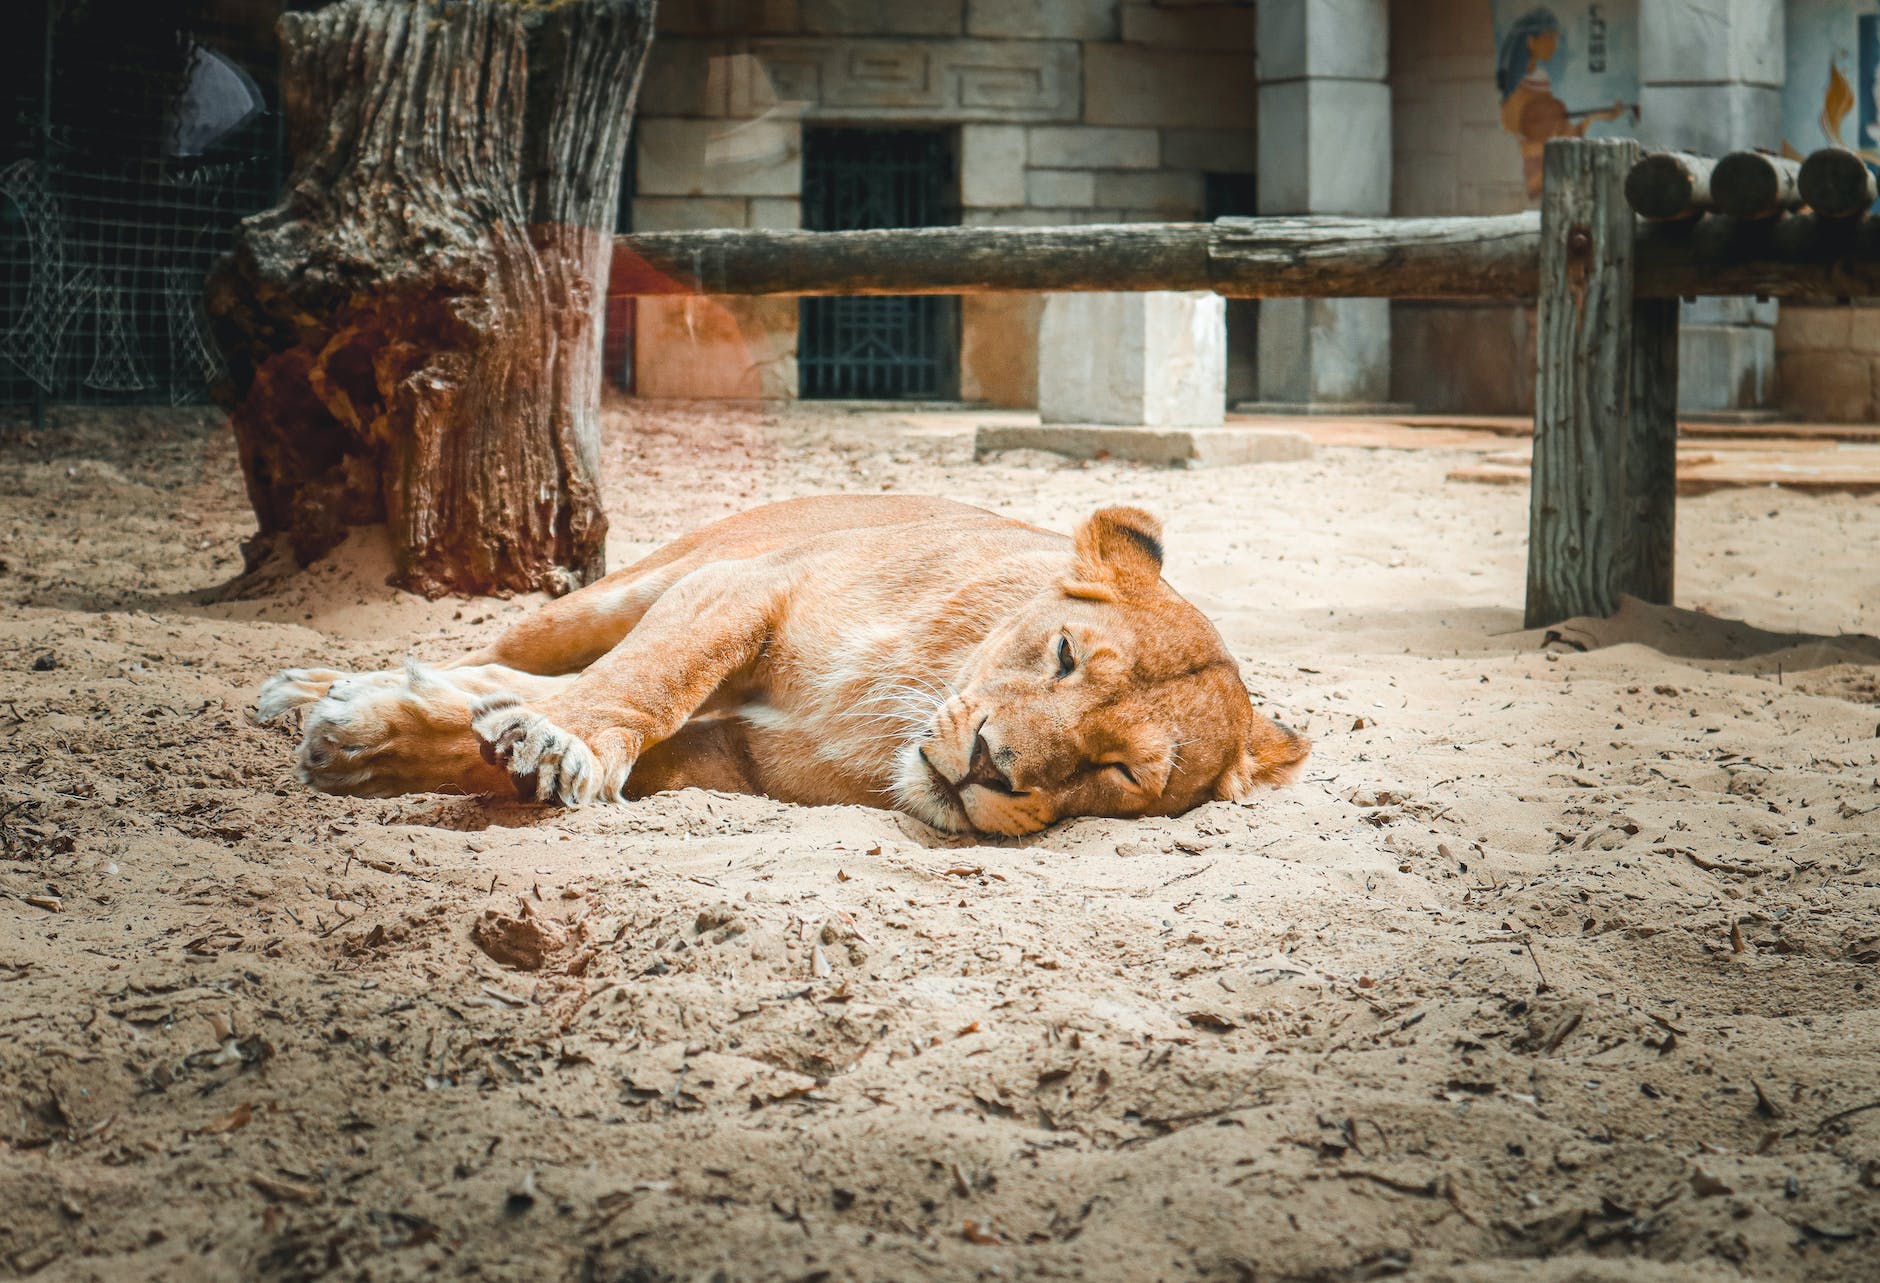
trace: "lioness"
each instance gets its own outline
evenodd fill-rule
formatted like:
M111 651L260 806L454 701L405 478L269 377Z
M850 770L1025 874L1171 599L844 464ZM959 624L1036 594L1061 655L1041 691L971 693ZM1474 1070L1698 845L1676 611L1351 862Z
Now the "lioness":
M1160 523L1138 508L1103 508L1080 524L1073 539L933 497L835 496L775 503L714 524L531 614L485 649L447 665L350 676L326 669L287 670L262 687L257 711L264 721L308 704L297 775L322 791L371 797L421 791L516 794L573 804L637 798L686 785L757 794L799 803L893 806L943 830L1023 835L1067 816L1164 816L1292 778L1309 751L1302 736L1257 714L1217 630L1161 580Z

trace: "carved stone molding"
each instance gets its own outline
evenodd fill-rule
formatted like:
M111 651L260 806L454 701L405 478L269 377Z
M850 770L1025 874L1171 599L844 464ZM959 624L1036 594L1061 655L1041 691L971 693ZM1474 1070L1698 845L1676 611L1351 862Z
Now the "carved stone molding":
M1066 41L941 40L934 41L782 39L750 42L748 56L733 58L729 108L732 116L753 116L775 110L797 110L807 119L906 119L930 122L1077 120L1081 110L1080 55L1077 43Z

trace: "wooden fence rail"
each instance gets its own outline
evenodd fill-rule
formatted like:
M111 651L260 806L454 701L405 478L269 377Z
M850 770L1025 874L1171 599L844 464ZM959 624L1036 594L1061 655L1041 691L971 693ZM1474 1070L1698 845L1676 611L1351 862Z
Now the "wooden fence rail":
M1225 219L1212 223L1135 224L1034 228L932 228L826 232L737 230L646 233L617 237L611 291L617 295L861 295L1103 291L1203 290L1247 298L1346 297L1534 301L1540 292L1541 224L1537 212L1493 217L1426 219L1316 217ZM1755 221L1710 219L1636 226L1636 293L1646 298L1746 295L1825 301L1880 294L1880 221L1800 216Z
M1643 156L1632 140L1555 139L1546 145L1542 212L1475 218L1262 217L1183 223L1027 228L932 228L826 232L733 230L649 233L617 237L610 290L616 295L877 295L1019 292L1210 290L1225 296L1539 301L1539 351L1526 620L1531 627L1616 608L1621 593L1667 603L1671 595L1678 298L1741 295L1820 302L1880 295L1880 219L1864 217L1876 198L1875 179L1858 156L1837 148L1799 162L1742 151L1718 161L1675 152Z

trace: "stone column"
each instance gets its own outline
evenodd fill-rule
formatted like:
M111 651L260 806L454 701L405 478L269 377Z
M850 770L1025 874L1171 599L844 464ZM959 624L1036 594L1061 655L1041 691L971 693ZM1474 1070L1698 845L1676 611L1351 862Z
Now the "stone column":
M1781 88L1785 74L1785 20L1782 0L1653 0L1639 5L1640 135L1647 148L1676 148L1714 157L1749 147L1777 148L1781 140ZM1680 332L1679 411L1729 419L1773 418L1776 303L1742 298L1707 298L1683 305Z
M996 424L979 427L975 440L976 456L1021 449L1040 449L1085 459L1114 458L1161 465L1197 467L1293 460L1310 456L1313 445L1304 434L1282 429L1224 427L1223 391L1226 366L1225 299L1211 292L1106 292L1046 294L1040 327L1038 381L1039 424Z
M1218 427L1223 421L1225 366L1224 299L1209 292L1090 293L1047 294L1039 339L1039 409L1042 423L1170 427Z
M1258 92L1258 203L1261 214L1388 214L1391 189L1391 131L1386 0L1267 0L1257 6ZM1388 300L1264 300L1259 311L1259 401L1239 407L1259 413L1364 413L1384 410L1389 394L1390 316Z

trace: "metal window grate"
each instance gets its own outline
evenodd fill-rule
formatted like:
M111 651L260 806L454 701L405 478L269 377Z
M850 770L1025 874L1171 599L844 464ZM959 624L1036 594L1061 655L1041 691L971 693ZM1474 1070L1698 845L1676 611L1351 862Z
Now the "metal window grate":
M8 84L0 126L0 405L182 403L201 401L222 369L203 311L203 280L238 219L272 204L283 178L284 150L276 99L278 0L48 0L17 16L16 37L0 56Z
M798 356L801 395L806 398L951 399L957 396L958 300L947 295L808 298L801 302ZM944 225L958 221L952 192L952 160L948 134L935 130L816 129L805 132L802 222L811 231Z

